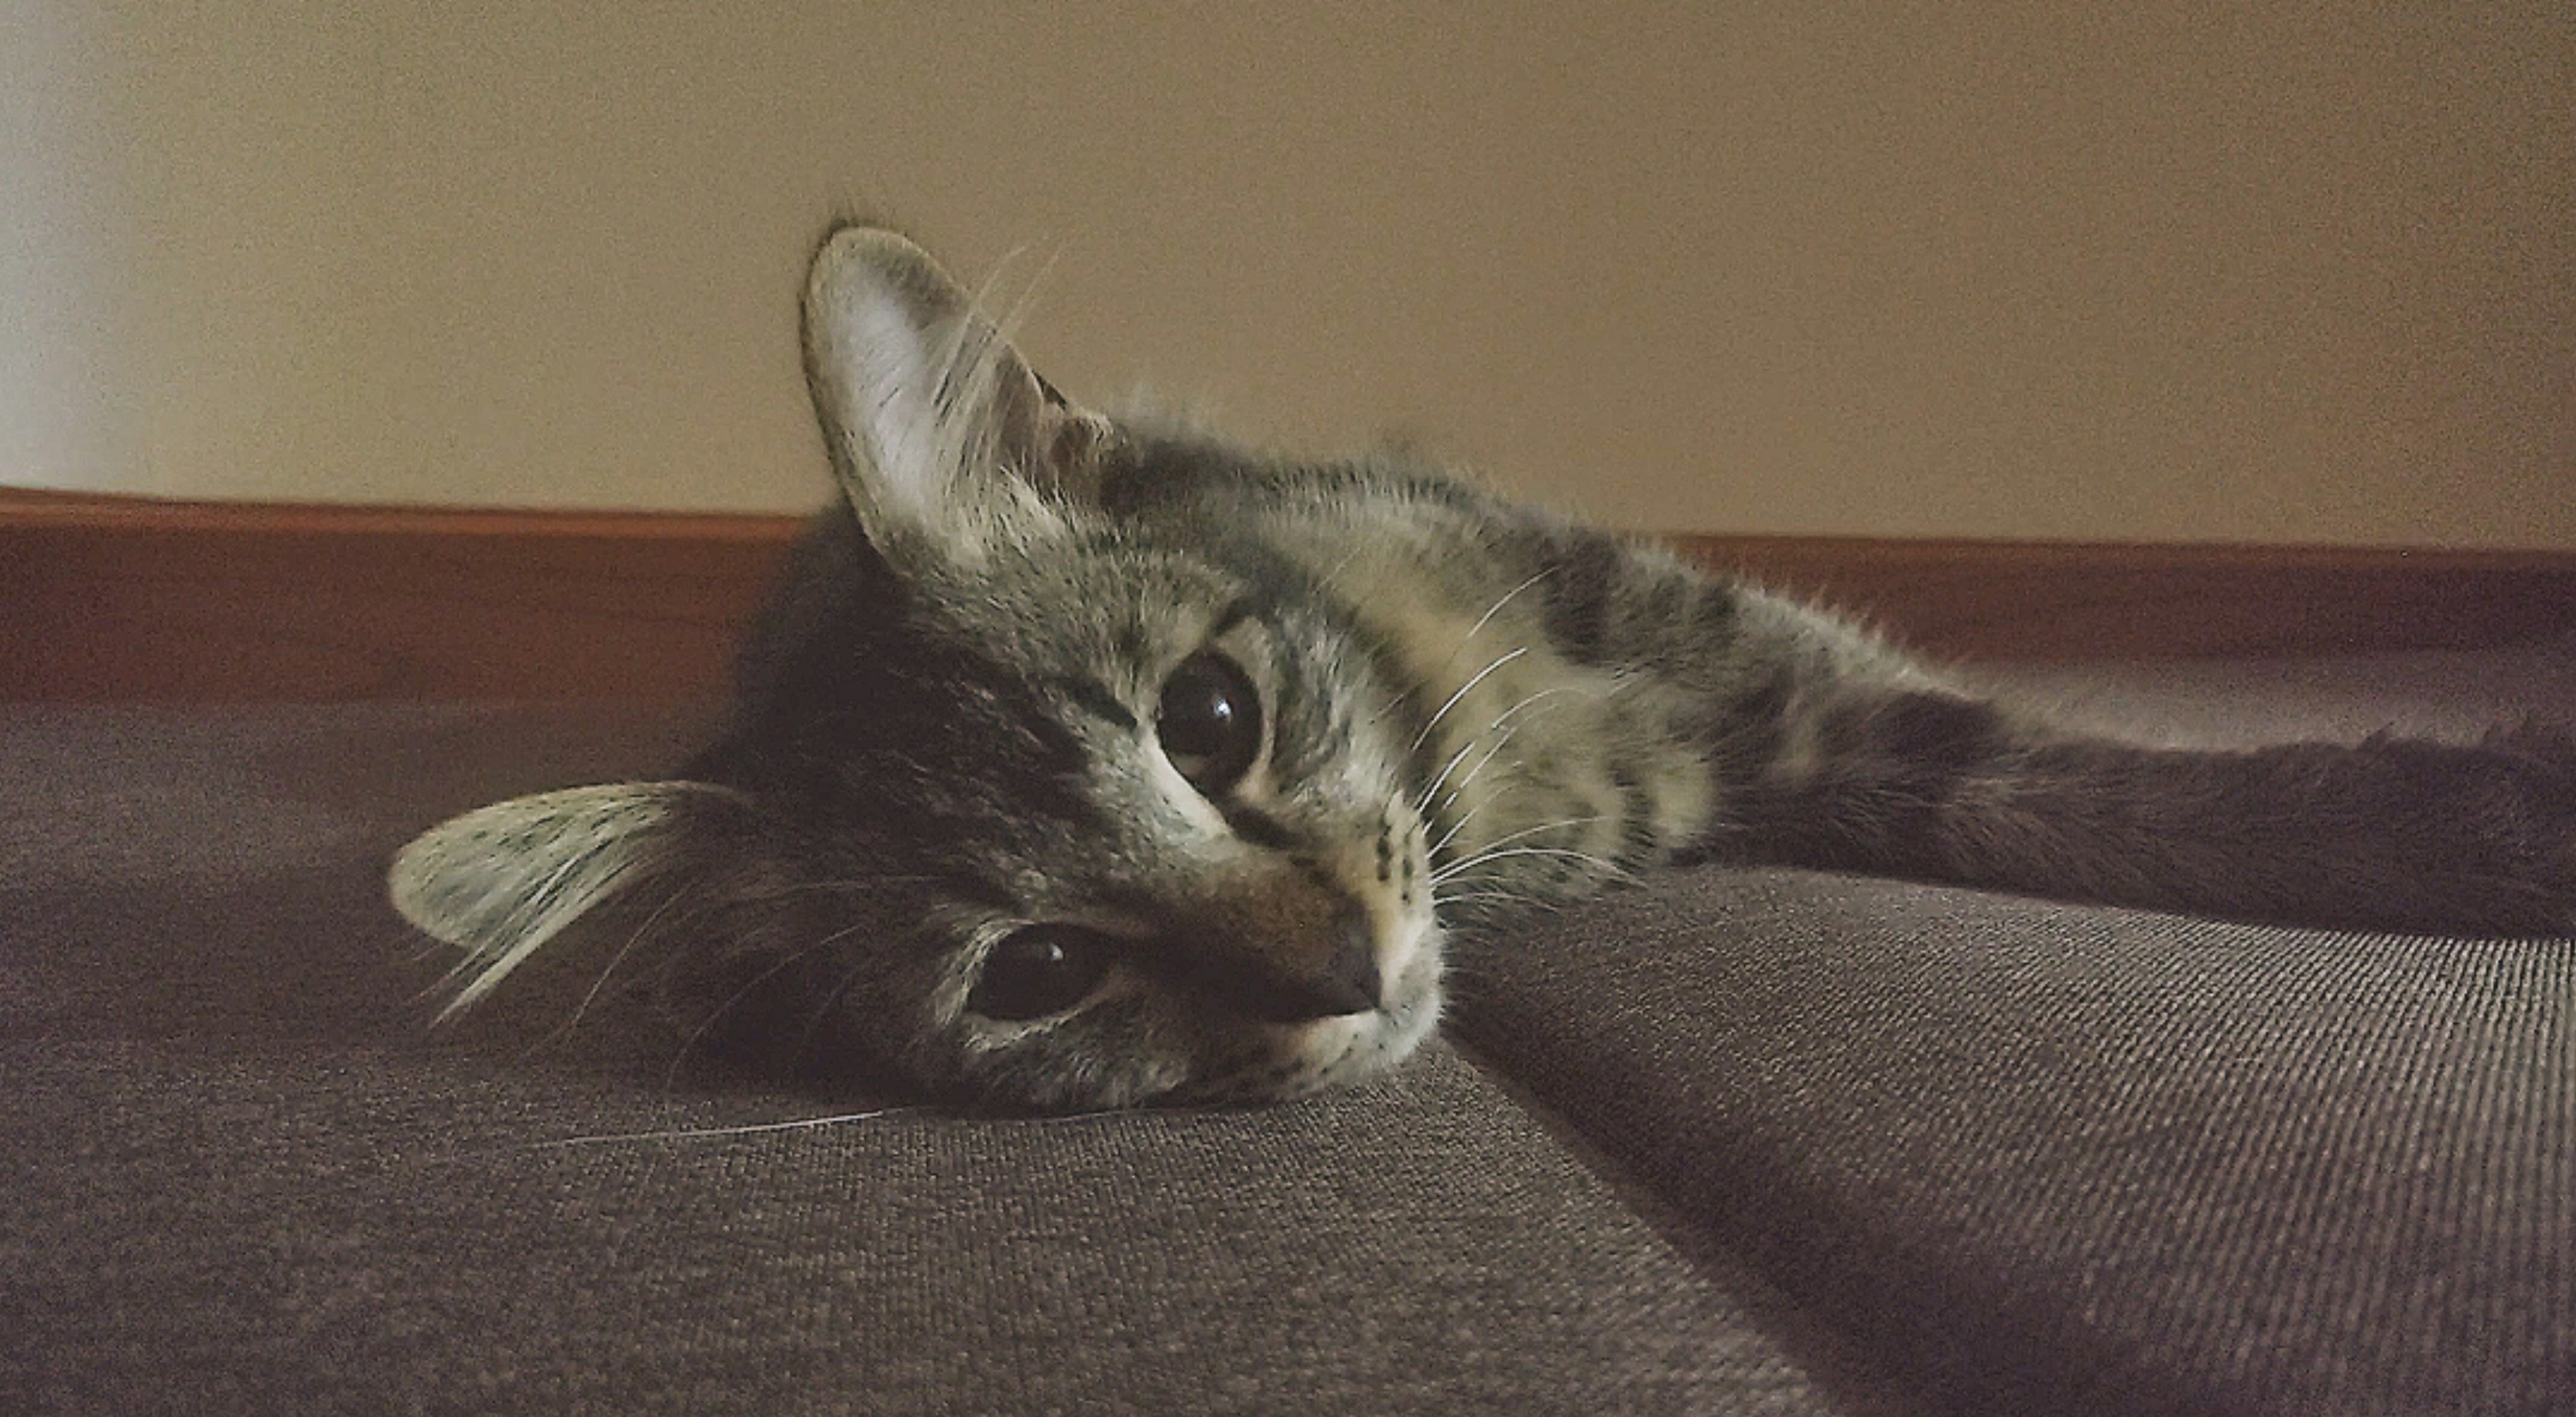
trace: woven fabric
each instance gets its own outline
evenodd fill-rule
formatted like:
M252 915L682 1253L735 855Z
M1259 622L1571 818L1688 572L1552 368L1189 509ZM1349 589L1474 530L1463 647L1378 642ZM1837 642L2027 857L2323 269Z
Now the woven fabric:
M1975 1411L2119 1413L2576 1411L2576 946L2565 940L2511 942L2376 938L2230 926L1793 873L1709 870L1608 899L1466 952L1458 1025L1473 1044L1812 1312L1829 1315L1941 1405Z
M219 711L11 711L0 739L0 1410L15 1412L1824 1412L1909 1410L1859 1376L1870 1366L1721 1255L1681 1252L1500 1088L1441 1045L1379 1086L1286 1108L1026 1121L971 1120L670 1072L659 1036L606 990L567 1035L563 1000L431 1034L438 967L382 905L381 863L405 835L441 814L508 791L650 770L674 757L691 717L664 711L373 708ZM841 1112L877 1113L826 1125L739 1131Z

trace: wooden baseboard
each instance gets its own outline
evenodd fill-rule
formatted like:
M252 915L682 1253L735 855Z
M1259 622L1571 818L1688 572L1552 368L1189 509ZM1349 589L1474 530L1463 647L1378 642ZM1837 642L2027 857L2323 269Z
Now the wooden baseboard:
M2576 552L1684 536L1675 543L1710 563L1863 615L1905 643L1938 655L1972 659L2057 660L2289 656L2425 649L2474 649L2576 634Z
M307 701L383 698L662 698L721 694L732 645L799 524L796 518L207 504L0 491L0 700ZM2576 553L2008 543L1692 535L1673 538L1686 553L1867 616L1906 644L1955 658L2058 659L2290 654L2495 645L2576 631Z
M446 511L48 499L0 505L0 697L15 699L324 701L389 698L653 698L720 694L732 644L799 523L790 518Z

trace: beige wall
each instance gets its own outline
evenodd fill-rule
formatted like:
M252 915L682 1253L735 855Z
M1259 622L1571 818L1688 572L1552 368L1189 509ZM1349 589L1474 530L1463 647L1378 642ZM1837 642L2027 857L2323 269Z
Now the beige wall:
M823 495L791 342L795 269L823 215L853 201L893 214L971 273L1021 249L1006 286L1043 274L1027 343L1067 390L1111 401L1143 384L1263 438L1328 449L1409 433L1521 488L1639 527L1807 533L2576 546L2576 21L2564 0L2457 8L2399 0L2267 0L2247 7L1982 5L1971 22L1914 5L973 5L473 6L21 0L0 23L0 480L211 497L788 509Z

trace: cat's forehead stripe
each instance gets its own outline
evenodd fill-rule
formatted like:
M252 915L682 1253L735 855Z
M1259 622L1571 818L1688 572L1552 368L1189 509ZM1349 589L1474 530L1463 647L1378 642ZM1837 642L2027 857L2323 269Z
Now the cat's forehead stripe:
M1206 636L1209 641L1221 639L1253 617L1255 613L1255 606L1248 597L1238 597L1217 616Z
M1064 700L1105 720L1125 731L1134 732L1141 728L1140 720L1106 685L1089 678L1067 676L1054 681L1052 687Z

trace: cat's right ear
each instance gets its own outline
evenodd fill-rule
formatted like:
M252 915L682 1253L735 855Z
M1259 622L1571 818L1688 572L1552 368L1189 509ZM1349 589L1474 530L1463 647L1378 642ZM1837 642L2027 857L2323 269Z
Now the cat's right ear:
M1034 542L1063 527L1072 510L1095 499L1097 452L1109 435L1107 421L1068 402L1032 370L970 296L919 247L891 231L855 225L837 228L821 243L810 268L803 306L803 341L808 380L837 479L877 551L898 563L926 553L972 564L999 542Z
M389 896L396 910L421 931L466 952L456 971L463 984L444 1012L451 1014L476 1002L566 927L595 907L650 878L668 875L688 865L690 840L722 839L705 831L711 817L741 814L744 800L730 789L685 780L582 787L511 799L465 813L427 831L398 852L388 875Z

